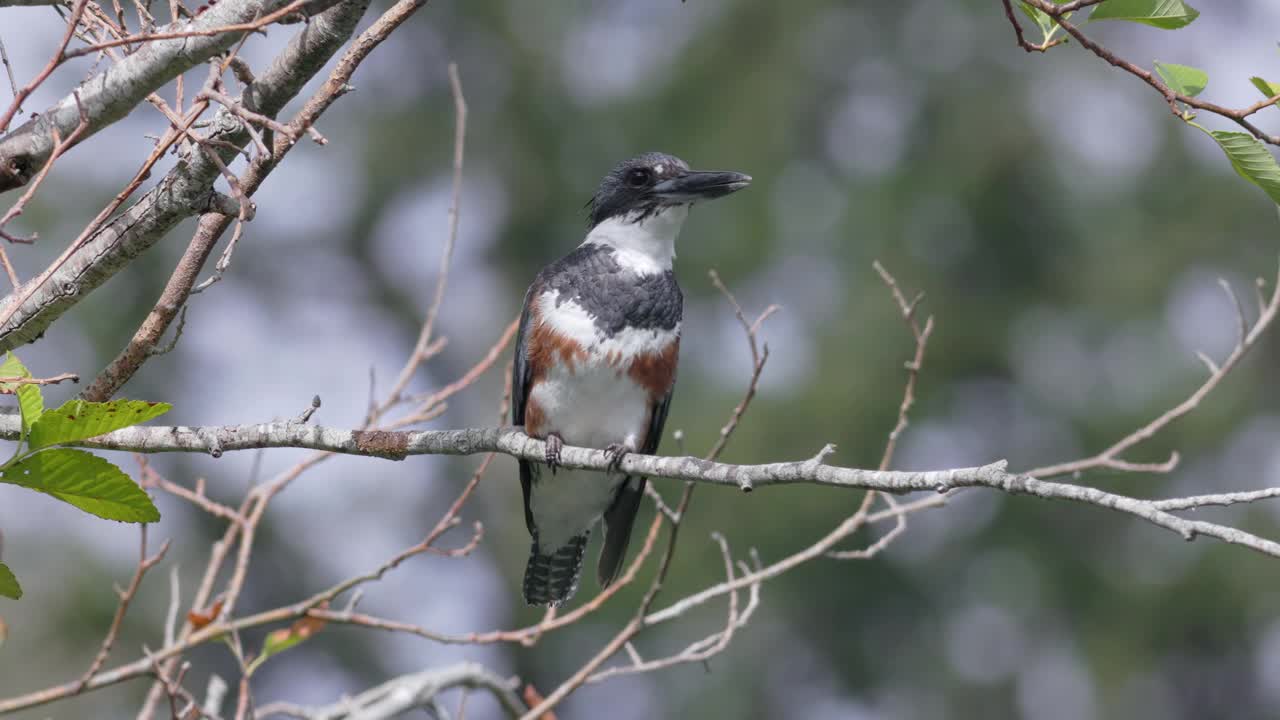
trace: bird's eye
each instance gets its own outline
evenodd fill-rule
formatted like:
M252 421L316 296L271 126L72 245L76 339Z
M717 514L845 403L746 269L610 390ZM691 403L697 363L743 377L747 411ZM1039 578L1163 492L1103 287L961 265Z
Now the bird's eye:
M629 171L626 179L629 186L637 188L643 187L649 184L651 177L651 172L646 168L637 168Z

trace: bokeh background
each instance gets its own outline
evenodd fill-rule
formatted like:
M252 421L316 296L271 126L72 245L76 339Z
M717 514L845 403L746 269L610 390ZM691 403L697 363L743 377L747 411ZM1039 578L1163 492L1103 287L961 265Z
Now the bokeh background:
M750 366L741 332L706 277L716 267L749 310L783 304L764 332L772 352L758 399L724 458L741 463L801 458L834 441L839 464L875 465L896 411L911 341L870 263L878 258L909 288L923 289L937 324L898 467L938 468L1007 459L1021 469L1098 450L1186 396L1205 376L1195 351L1221 358L1235 342L1235 318L1218 277L1249 293L1253 278L1276 272L1280 225L1266 196L1236 176L1210 139L1177 121L1151 90L1072 45L1033 57L1016 48L997 0L873 2L732 0L559 2L432 2L367 60L347 95L319 123L331 144L299 146L257 196L259 208L225 281L193 300L178 349L147 364L124 395L173 402L172 423L231 424L294 416L320 393L319 423L355 426L367 408L370 370L385 391L409 351L431 293L447 225L453 121L445 65L458 61L470 109L460 238L441 323L450 345L413 383L425 391L457 377L502 333L536 270L581 241L584 202L612 163L641 151L663 149L704 168L741 170L756 177L748 192L696 209L679 244L678 270L687 298L681 378L668 429L683 429L688 452L704 452L742 391ZM1276 561L1207 540L1193 542L1106 510L974 490L911 520L908 533L872 562L817 561L766 585L757 618L712 662L585 688L563 706L560 717L925 718L1262 718L1280 715L1280 594ZM276 502L261 532L241 611L272 608L369 569L422 537L479 461L417 457L400 463L337 458L309 473ZM0 488L4 557L26 586L22 601L0 601L10 637L0 648L0 696L74 679L87 667L137 557L137 532L14 488ZM327 703L398 674L468 658L552 689L617 630L641 592L633 587L593 619L548 637L536 647L442 647L420 639L336 627L268 665L256 678L257 699ZM417 558L367 590L362 609L444 631L505 629L538 619L518 598L527 547L513 461L502 458L464 514L488 529L471 559ZM1268 341L1195 413L1134 453L1131 460L1160 460L1178 448L1185 462L1169 476L1091 474L1081 480L1123 493L1162 496L1280 485L1280 410L1274 341ZM711 530L771 561L806 545L854 508L858 495L806 487L751 493L701 489L664 595L668 601L722 577ZM1200 20L1178 32L1105 22L1088 30L1127 58L1195 64L1210 71L1209 98L1230 106L1254 102L1248 75L1280 76L1270 0L1206 3ZM63 159L16 229L40 232L40 244L11 250L24 278L40 270L126 181L166 122L146 105ZM190 235L190 222L76 308L21 356L36 372L94 374L120 349L153 302ZM168 497L159 497L164 519L151 534L175 543L130 614L113 663L160 644L169 567L177 565L188 598L220 525ZM211 494L229 503L303 456L300 452L155 459L172 480L208 479ZM49 8L0 10L0 33L21 80L41 68L63 30ZM141 681L17 717L130 717L148 683ZM492 423L503 385L497 369L452 403L433 428ZM646 656L677 648L722 623L722 608L710 607L642 638ZM200 692L210 671L235 678L228 650L218 645L193 653L192 688ZM1275 535L1276 504L1200 513ZM88 63L62 68L26 106L44 108L88 73ZM264 63L295 29L277 28L245 45L251 64ZM470 716L495 717L496 707L475 696ZM1280 110L1258 116L1274 130Z

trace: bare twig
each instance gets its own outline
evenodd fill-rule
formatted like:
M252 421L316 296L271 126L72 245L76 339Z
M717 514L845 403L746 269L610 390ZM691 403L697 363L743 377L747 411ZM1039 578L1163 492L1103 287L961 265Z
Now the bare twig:
M888 436L878 469L882 471L891 467L898 440L908 425L910 412L915 402L915 391L923 361L926 348L934 326L932 314L927 318L922 329L916 318L916 312L924 297L923 293L919 293L909 302L894 277L876 260L873 267L888 289L899 310L902 318L913 338L915 346L912 359L906 363L907 377L904 387L896 421ZM839 560L867 559L873 556L886 546L906 529L906 513L897 513L895 527L869 548L850 550L830 550L826 557ZM890 494L868 491L852 517L864 518L878 495L891 509L897 506L897 502ZM856 523L848 529L851 537L861 527Z
M53 130L55 145L49 158L19 199L0 219L0 231L3 231L4 226L14 218L21 215L26 205L34 195L48 174L56 160L78 141L81 136L89 127L89 119L79 101L79 91L73 93L80 115L80 124L64 139L59 137L56 129ZM29 242L34 241L35 237L20 239L6 234L5 238L12 242Z
M758 330L765 320L781 308L777 305L771 305L765 308L753 322L748 322L739 303L723 283L716 271L712 268L708 273L712 283L729 302L739 323L743 327L752 361L752 374L743 398L733 410L728 421L721 429L716 443L708 453L707 459L712 460L720 456L757 391L759 378L768 357L769 349L767 343L758 343ZM741 486L744 492L750 492L752 487L748 484Z
M12 102L8 109L0 116L0 133L6 132L13 118L20 109L23 102L66 58L67 54L66 50L85 10L88 0L77 0L67 24L67 28L59 45L53 56L42 71L26 85L16 91Z
M18 92L18 88L13 69L9 59L2 39L0 39L0 64L4 65L12 96L16 96Z
M933 329L933 318L931 314L927 319L922 329L916 318L916 310L924 295L919 295L909 303L892 275L876 260L872 265L889 289L915 341L915 350L912 360L906 364L908 375L898 412L897 421L890 433L879 466L879 470L887 470L891 466L898 439L907 427L909 414L915 402L915 390L928 341Z
M426 351L432 340L435 323L445 294L452 257L457 237L460 215L460 206L466 130L467 108L456 64L452 63L448 67L450 86L455 109L455 135L454 140L452 197L449 212L449 224L433 297L413 352L398 376L388 397L388 403L398 402L420 364L426 356Z
M69 381L75 383L79 382L79 375L69 372L46 378L36 378L16 376L4 377L0 377L0 394L13 394L14 389L3 386L32 385L45 386L58 384L62 382Z
M129 606L139 589L145 574L163 558L167 551L170 543L167 539L156 554L151 556L147 556L147 527L144 523L140 528L140 552L138 565L133 576L128 585L120 594L118 607L99 651L77 685L76 693L82 692L95 674L99 671L108 658L121 627Z
M355 720L359 718L388 718L401 715L415 708L431 708L438 693L456 687L487 691L495 698L507 716L517 718L524 710L524 704L514 691L514 684L497 676L476 663L464 663L459 665L428 670L395 678L352 697L323 708L303 708L289 704L274 704L263 707L255 717L262 718L280 715L311 720Z
M193 504L212 516L236 523L244 523L244 518L235 509L212 500L205 495L203 480L198 481L195 491L166 479L153 468L145 455L137 454L135 459L139 466L139 481L142 488L155 487Z
M1260 308L1260 314L1250 328L1241 304L1234 294L1230 293L1241 329L1241 335L1237 344L1220 364L1202 357L1210 371L1208 378L1183 401L1092 457L1028 470L1027 475L1043 478L1077 473L1100 468L1125 471L1154 472L1170 472L1175 468L1179 459L1176 453L1162 463L1134 463L1125 461L1119 456L1136 445L1152 437L1170 424L1191 412L1214 390L1256 344L1280 311L1280 275L1278 275L1271 296Z
M747 606L740 610L737 590L730 592L726 623L722 629L690 644L683 650L663 658L647 661L643 660L630 644L626 645L632 661L630 665L620 665L602 670L588 677L584 684L592 684L623 675L651 672L681 664L706 661L726 649L730 643L736 630L746 626L759 604L760 582L750 585ZM734 582L734 563L725 538L720 533L713 533L713 540L719 544L726 568L727 582ZM742 572L747 573L751 569L742 564ZM755 557L758 570L759 559Z
M21 284L21 282L5 248L0 243L0 265L2 265L6 275L14 289L17 290ZM13 242L13 238L7 234L2 234L0 238L8 241Z
M296 142L298 138L294 129L274 119L252 111L245 107L242 102L234 100L214 90L203 90L199 96L216 101L247 123L256 124L282 134L291 142ZM324 145L328 141L313 127L307 127L306 131L317 144ZM261 152L269 155L271 151L259 137L257 143Z
M167 40L217 36L256 32L300 10L316 0L295 0L287 5L271 12L255 21L229 24L207 28L197 28L160 32L146 32L86 46L66 53L60 58L63 61L100 52L111 48Z

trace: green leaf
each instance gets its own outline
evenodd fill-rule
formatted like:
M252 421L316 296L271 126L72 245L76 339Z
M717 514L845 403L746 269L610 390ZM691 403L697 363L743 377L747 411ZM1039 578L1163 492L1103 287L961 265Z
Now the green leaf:
M29 434L31 429L44 413L44 400L39 386L34 384L25 384L18 387L17 392L24 430Z
M29 448L34 449L81 440L147 421L168 412L171 408L170 404L130 400L116 400L100 404L72 399L57 409L46 412L32 427L29 439Z
M1250 82L1260 91L1265 98L1271 98L1280 95L1280 84L1272 83L1260 77L1255 76L1250 78Z
M1038 8L1024 0L1020 0L1019 5L1023 13L1027 15L1040 28L1042 35L1042 45L1049 45L1061 27L1055 19ZM1057 4L1062 4L1070 0L1051 0ZM1066 13L1063 18L1069 18L1072 13Z
M1047 14L1024 1L1019 3L1021 9L1040 29L1043 35L1047 38L1054 32L1057 26L1055 22Z
M266 638L259 659L264 660L271 656L285 651L299 644L308 638L309 634L300 633L289 630L271 632Z
M1142 23L1162 29L1178 29L1190 24L1199 16L1199 12L1181 0L1108 0L1095 7L1088 20L1124 20Z
M246 670L246 675L251 675L268 659L295 646L308 639L325 627L326 621L322 619L308 616L304 616L296 621L288 628L279 629L269 633L264 642L261 653L249 664ZM323 602L318 607L322 609L328 607L328 602Z
M31 375L23 363L13 354L13 353L7 352L4 361L0 363L0 377L30 377ZM11 386L8 384L3 385L7 388Z
M15 392L18 398L24 431L29 432L31 427L44 411L44 404L41 390L37 384L0 383L0 387L11 392ZM0 365L0 377L21 377L28 378L32 377L31 373L12 352L6 354L5 360Z
M1176 93L1190 97L1194 97L1204 90L1209 79L1206 72L1198 68L1176 64L1155 62L1155 69L1163 81Z
M4 563L0 562L0 596L18 599L22 598L22 590L18 582L16 577L12 572Z
M1274 157L1259 140L1250 134L1242 132L1210 131L1191 123L1211 136L1220 146L1227 155L1237 173L1264 190L1273 201L1280 205L1280 169Z
M0 481L40 491L99 517L126 522L154 522L160 520L160 515L147 493L114 464L83 450L56 449L36 453L25 457L0 471Z

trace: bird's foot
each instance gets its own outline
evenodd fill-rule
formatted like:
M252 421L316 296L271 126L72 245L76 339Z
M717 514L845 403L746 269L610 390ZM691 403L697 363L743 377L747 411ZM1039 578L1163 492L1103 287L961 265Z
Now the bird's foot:
M622 460L625 456L630 451L627 446L621 443L612 443L603 450L608 457L608 470L616 472L620 470L620 465Z
M563 440L558 433L549 433L545 439L546 446L544 456L545 461L552 474L555 475L557 469L560 464L560 457L563 446Z

